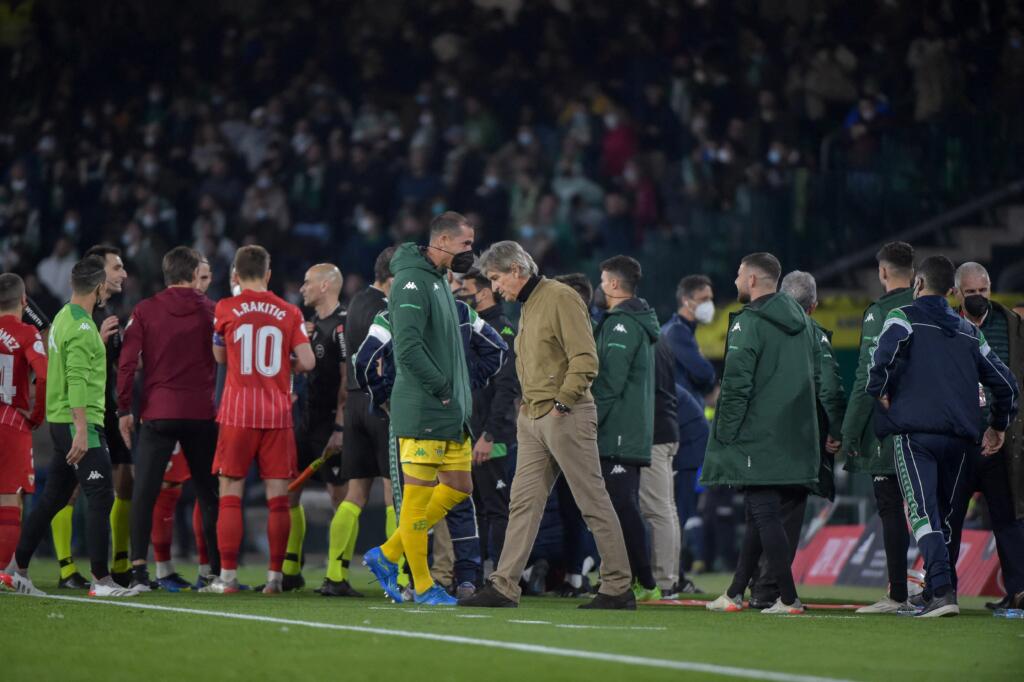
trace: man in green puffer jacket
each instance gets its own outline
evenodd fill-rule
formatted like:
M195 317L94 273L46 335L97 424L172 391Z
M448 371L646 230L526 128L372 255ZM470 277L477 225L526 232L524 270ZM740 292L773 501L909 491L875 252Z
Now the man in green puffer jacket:
M772 254L755 252L742 260L736 282L739 301L747 305L730 319L721 389L701 479L703 485L730 485L744 490L747 524L739 566L727 592L707 606L710 611L741 611L743 595L763 549L770 575L779 586L780 598L764 614L802 614L790 566L791 554L780 511L790 497L804 496L817 484L820 460L817 409L817 386L820 374L820 348L813 325L798 303L787 294L776 292L782 266Z
M602 262L600 288L609 311L594 331L600 369L592 390L598 413L598 448L605 485L622 528L632 572L635 580L634 593L638 601L658 600L661 595L651 569L650 551L639 503L640 468L650 466L654 421L654 348L661 330L656 314L636 293L642 274L640 264L631 257L619 255Z

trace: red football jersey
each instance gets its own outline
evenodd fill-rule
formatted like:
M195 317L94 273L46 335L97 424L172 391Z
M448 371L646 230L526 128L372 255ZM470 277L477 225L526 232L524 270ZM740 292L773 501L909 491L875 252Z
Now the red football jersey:
M0 316L0 425L7 425L23 431L31 430L28 422L17 409L29 409L29 390L28 371L30 366L37 375L36 409L32 413L40 422L44 414L45 390L40 391L38 387L45 387L47 363L44 345L41 336L34 326L22 323L20 319L10 315Z
M218 422L225 425L261 429L291 428L292 424L290 389L291 372L290 355L295 348L309 342L300 310L270 292L244 290L240 295L221 300L216 306L214 324L215 342L224 344L227 351L227 375L219 409Z

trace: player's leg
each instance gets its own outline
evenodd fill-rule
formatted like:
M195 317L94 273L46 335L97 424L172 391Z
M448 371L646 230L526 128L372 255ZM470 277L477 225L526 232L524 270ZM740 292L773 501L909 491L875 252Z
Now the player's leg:
M444 525L447 532L451 555L451 570L441 582L446 585L454 582L458 598L468 597L480 586L482 578L482 557L476 508L471 493L444 513L444 524L433 525L436 537L437 529ZM441 489L442 484L434 488L434 495Z
M651 561L657 584L664 594L671 593L679 579L679 560L680 556L678 514L673 502L672 460L678 447L677 442L653 445L651 456L651 465L641 469L639 501L641 512L651 529Z
M127 575L133 565L129 558L129 550L131 535L134 473L130 446L124 442L119 429L115 411L108 411L103 429L105 435L113 469L114 500L110 515L111 541L114 561L111 566L111 572L117 582L122 585L127 579L135 580ZM146 508L145 514L149 514L152 506Z
M475 509L472 505L472 441L467 437L461 442L446 442L442 465L438 469L438 484L433 488L426 515L428 528L432 528L443 519L446 523L451 550L453 577L461 596L467 597L474 593L480 580L482 571Z
M946 438L944 444L944 450L937 460L937 502L942 523L943 537L949 557L952 582L952 588L955 592L959 583L956 568L960 550L963 526L967 508L962 502L975 491L975 469L980 452L980 448L966 439Z
M168 465L177 442L174 430L170 422L157 420L144 422L140 425L137 446L137 480L133 482L133 507L136 511L131 520L131 540L132 586L141 587L145 591L152 588L147 568L147 560L156 504L161 492Z
M176 573L172 558L173 528L176 508L182 493L182 486L180 482L165 481L154 506L151 539L156 567L156 578L160 587L170 592L188 591L191 586Z
M56 513L50 523L53 546L60 568L59 588L74 589L88 589L89 585L84 576L78 570L74 560L72 547L74 510L79 494L76 480L74 489L66 505Z
M752 490L747 490L744 494L744 506L745 530L742 538L740 552L735 571L731 582L722 596L706 605L708 610L730 612L742 610L742 603L747 586L757 569L758 562L763 552L760 535L757 530L756 522L753 515L751 495Z
M220 576L198 591L225 594L239 592L237 576L238 560L243 535L242 499L246 475L259 447L261 436L260 432L254 429L222 425L219 430L212 471L219 478L219 507L216 519L216 545L219 550ZM190 459L194 481L198 478L199 471ZM187 442L182 442L186 455L194 451ZM204 514L204 527L209 518Z
M491 559L494 566L498 564L503 546L508 523L509 485L505 457L491 459L473 467L474 496L479 496L478 512L486 519L486 557Z
M295 589L305 582L301 575L303 549L307 526L305 512L301 504L302 488L288 494L290 528L282 570L284 578L282 585L285 590ZM295 431L298 470L303 471L321 454L317 447L319 440L304 421Z
M280 593L283 589L283 575L281 571L286 553L291 521L287 488L289 482L297 475L295 437L292 428L261 430L257 450L259 471L265 485L268 510L267 532L269 551L268 574L264 594Z
M348 572L358 533L361 513L367 502L372 485L373 478L356 478L348 481L346 497L336 508L329 529L329 538L328 561L325 581L319 592L325 596L360 596L348 583ZM342 457L358 456L355 449L345 453ZM349 450L350 446L347 442L345 449Z
M219 481L214 471L214 461L219 439L219 431L217 423L212 420L180 420L183 427L177 434L187 462L196 496L198 512L201 520L201 532L208 561L209 566L204 576L217 575L221 569L221 561L218 549ZM244 471L240 476L244 478Z
M32 494L34 490L34 475L32 455L32 435L30 431L23 431L7 426L0 425L0 440L4 445L0 450L0 570L4 570L11 562L20 534L24 493Z
M1024 594L1024 519L1017 519L1014 507L1014 500L1007 473L1006 449L990 457L981 457L976 470L975 479L978 487L985 496L988 506L990 518L1007 594L1011 599L1020 594Z
M202 583L202 579L211 575L211 570L206 537L201 510L198 500L193 505L192 520L193 530L197 553L198 573Z

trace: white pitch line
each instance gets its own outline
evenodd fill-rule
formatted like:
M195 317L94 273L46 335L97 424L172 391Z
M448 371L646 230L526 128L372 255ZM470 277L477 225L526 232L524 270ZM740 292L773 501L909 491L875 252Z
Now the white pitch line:
M299 620L249 614L165 606L128 601L106 601L93 598L48 595L35 598L99 605L224 618L229 619L305 627L440 642L591 661L600 661L640 667L665 669L775 682L850 682L837 678L796 674L695 662L652 658L555 647L533 644L481 639L462 636Z

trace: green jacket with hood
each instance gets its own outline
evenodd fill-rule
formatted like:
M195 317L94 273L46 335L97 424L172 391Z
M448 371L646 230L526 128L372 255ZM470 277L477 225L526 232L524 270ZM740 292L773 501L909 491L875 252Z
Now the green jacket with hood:
M649 466L653 441L654 405L654 348L661 330L655 313L643 299L632 298L618 305L607 314L595 331L599 368L592 390L598 413L598 448L601 458L642 466Z
M721 391L709 440L701 481L703 485L755 486L762 485L802 485L812 489L817 484L820 461L817 404L817 387L820 371L820 346L813 323L792 297L783 292L756 299L730 318Z
M422 248L411 242L397 248L390 265L394 280L388 300L396 373L390 399L391 425L396 437L461 442L466 437L472 406L470 384L455 302L442 269L435 267L426 257Z

